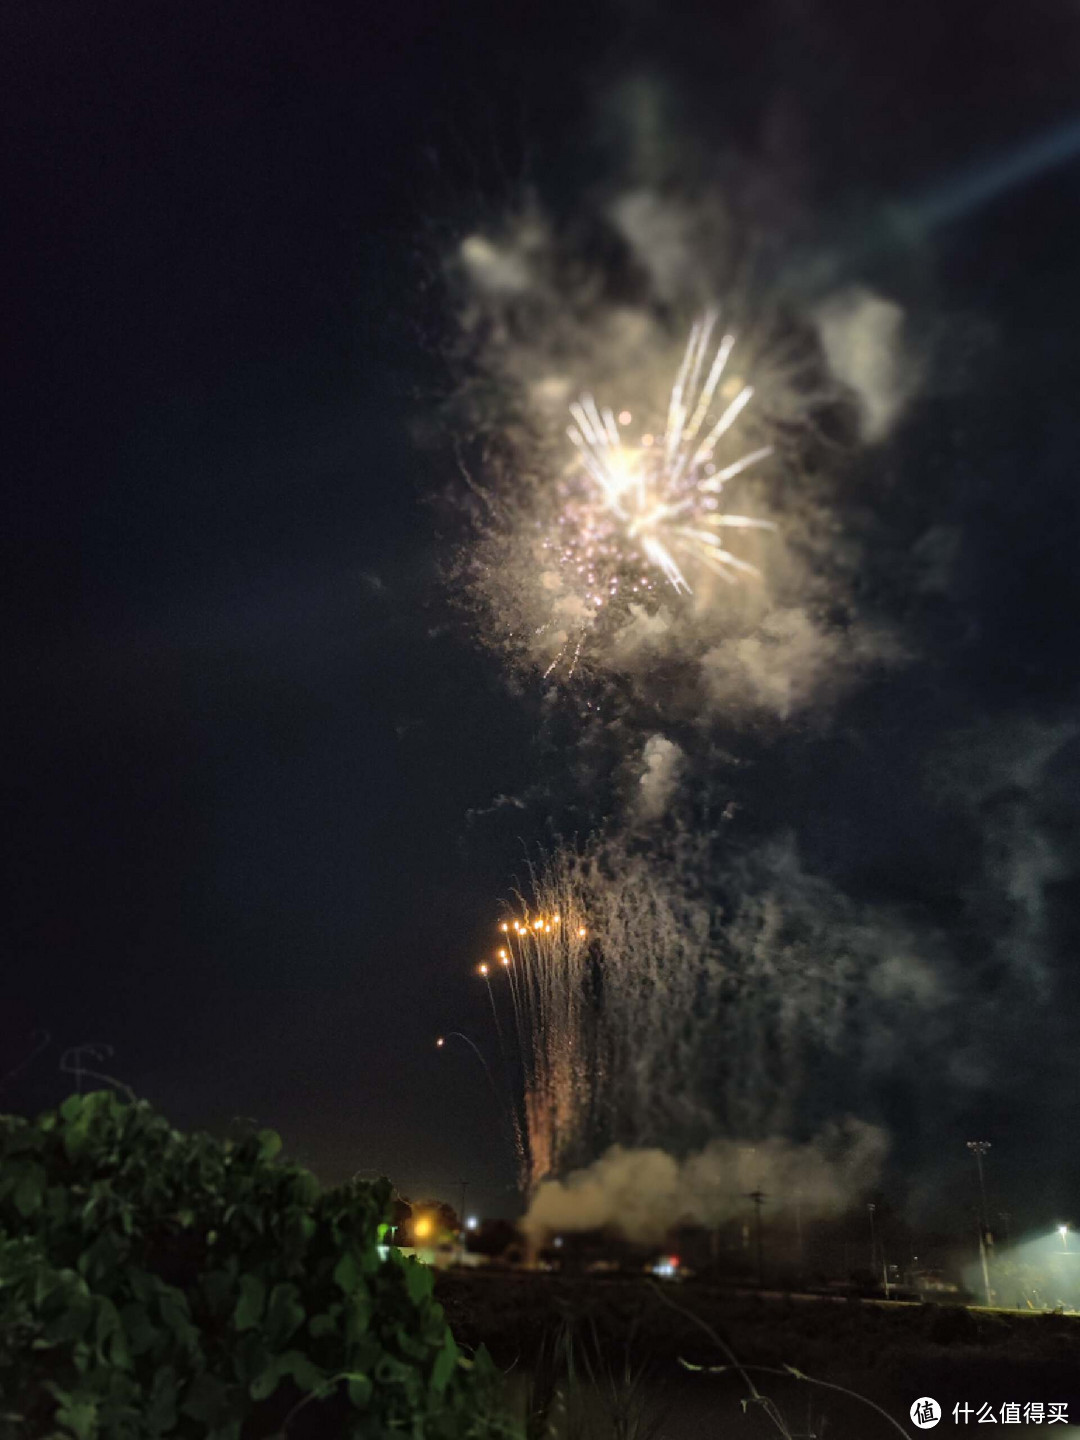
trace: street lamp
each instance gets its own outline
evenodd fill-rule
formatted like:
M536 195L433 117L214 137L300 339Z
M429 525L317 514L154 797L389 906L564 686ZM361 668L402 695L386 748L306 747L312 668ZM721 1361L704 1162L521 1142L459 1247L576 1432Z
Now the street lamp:
M1058 1233L1060 1234L1064 1251L1068 1249L1067 1244L1068 1226L1064 1224L1058 1226Z
M975 1157L979 1178L982 1228L985 1233L988 1229L983 1165L983 1157L991 1147L990 1142L980 1141L969 1141L965 1144Z

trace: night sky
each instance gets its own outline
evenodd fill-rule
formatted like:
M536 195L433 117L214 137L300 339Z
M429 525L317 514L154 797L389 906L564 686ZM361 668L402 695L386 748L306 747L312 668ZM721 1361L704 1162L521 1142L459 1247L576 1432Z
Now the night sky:
M466 235L495 224L527 188L564 222L618 163L602 97L641 73L678 99L681 126L704 148L735 147L749 165L781 135L806 245L822 245L1021 141L1075 122L1080 84L1080 9L1073 3L873 6L793 0L692 11L636 0L616 6L229 5L13 5L0 20L8 186L4 568L6 633L4 966L0 1072L19 1065L43 1029L52 1045L4 1088L7 1104L31 1112L61 1098L60 1052L87 1041L115 1047L107 1069L186 1127L256 1117L326 1179L384 1170L408 1193L456 1194L463 1178L481 1212L513 1207L512 1174L477 1067L433 1046L442 1030L485 1031L485 998L470 975L523 853L554 821L580 833L609 819L619 802L610 764L592 794L562 758L585 729L539 686L511 677L452 602L444 570L467 536L453 521L456 299L445 262ZM1049 1204L1080 1220L1077 1110L1080 760L1077 542L1080 537L1080 158L1029 179L858 275L903 308L922 381L886 439L847 458L838 525L859 537L864 607L902 636L906 659L790 727L715 724L715 743L746 758L745 841L793 830L805 865L858 902L901 909L952 978L933 1023L942 1072L912 1080L901 1058L864 1095L839 1097L893 1134L897 1193L919 1175L960 1185L974 1131L993 1142L1000 1196L1037 1224ZM685 723L652 701L647 733ZM962 1084L945 1059L966 1055Z

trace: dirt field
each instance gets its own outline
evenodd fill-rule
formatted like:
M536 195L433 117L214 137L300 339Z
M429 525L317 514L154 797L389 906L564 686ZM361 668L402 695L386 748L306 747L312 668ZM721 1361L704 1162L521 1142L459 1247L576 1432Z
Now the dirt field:
M596 1277L575 1280L539 1273L448 1272L439 1276L436 1292L461 1343L486 1345L501 1366L531 1367L544 1344L569 1320L578 1334L596 1337L597 1348L613 1369L626 1362L647 1367L651 1385L685 1411L679 1428L663 1434L727 1434L716 1426L718 1414L740 1415L747 1382L734 1371L719 1374L687 1370L681 1362L710 1367L727 1363L721 1344L702 1329L702 1323L730 1348L762 1391L777 1398L802 1432L809 1432L808 1415L829 1415L829 1436L867 1440L890 1431L873 1413L835 1392L792 1377L786 1366L832 1385L848 1387L884 1406L913 1435L907 1411L918 1396L935 1396L954 1432L953 1404L1002 1406L1008 1402L1067 1402L1070 1423L1080 1424L1080 1318L1065 1316L995 1312L944 1306L736 1294L696 1283L654 1283L645 1279ZM756 1435L753 1425L732 1433Z

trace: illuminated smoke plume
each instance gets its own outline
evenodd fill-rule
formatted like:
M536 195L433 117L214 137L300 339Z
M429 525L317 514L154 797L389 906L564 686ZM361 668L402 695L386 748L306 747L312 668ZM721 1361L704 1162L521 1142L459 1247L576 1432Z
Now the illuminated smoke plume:
M885 438L917 387L918 374L912 359L903 346L904 313L898 304L875 295L863 286L854 286L831 296L816 309L815 316L825 353L833 374L855 394L858 405L861 437L869 443Z
M679 746L663 735L653 734L646 742L642 757L644 769L640 777L636 808L638 817L644 821L654 820L663 815L677 789L685 759Z

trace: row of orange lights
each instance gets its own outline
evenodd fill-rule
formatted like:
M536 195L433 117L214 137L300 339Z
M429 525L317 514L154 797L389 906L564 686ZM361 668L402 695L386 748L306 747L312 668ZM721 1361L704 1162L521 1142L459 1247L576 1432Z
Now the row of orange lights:
M541 917L532 922L532 926L523 925L520 921L513 921L513 929L519 935L527 935L531 930L550 933L554 927L559 925L561 916L555 913L548 922ZM507 969L511 964L511 958L507 948L500 948L497 953L497 958L500 965ZM491 967L485 962L477 966L477 973L484 978L489 975ZM585 938L588 932L586 926L580 926L577 931L578 938ZM498 927L504 934L508 934L511 927L509 922L504 922Z
M560 915L554 914L549 922L540 917L534 920L531 925L532 930L549 932L560 923ZM528 933L530 926L516 920L512 922L515 932L522 935ZM502 922L499 927L503 933L508 933L511 927L509 922Z

